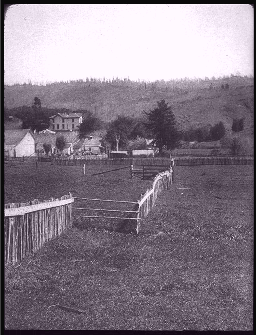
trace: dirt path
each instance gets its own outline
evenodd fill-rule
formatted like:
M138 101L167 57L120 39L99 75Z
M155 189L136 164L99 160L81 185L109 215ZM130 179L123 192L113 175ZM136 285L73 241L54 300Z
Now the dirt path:
M5 327L11 329L101 329L194 330L252 330L253 250L252 191L251 170L242 178L236 169L236 180L234 184L234 175L226 172L223 168L212 171L209 167L195 170L177 169L175 183L169 191L164 191L160 196L154 209L143 224L140 235L124 234L100 230L72 228L60 237L50 242L35 255L26 259L16 269L10 268L6 269L5 304Z

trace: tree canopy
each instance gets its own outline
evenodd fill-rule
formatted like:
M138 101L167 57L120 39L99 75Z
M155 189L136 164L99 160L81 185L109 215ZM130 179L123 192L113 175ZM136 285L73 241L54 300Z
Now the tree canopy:
M56 145L57 149L58 149L62 152L66 144L66 141L63 135L59 136L56 138Z
M119 115L114 121L110 122L105 139L106 142L110 143L111 147L111 149L116 149L117 145L117 141L118 143L118 148L121 149L126 149L129 138L130 140L132 130L134 129L134 119L130 117L122 116Z
M84 138L90 133L101 128L101 123L100 119L95 116L92 112L87 111L86 115L84 116L82 122L79 127L79 139Z
M44 143L43 146L45 152L47 156L48 156L48 155L51 150L51 144L47 143Z
M174 149L177 145L179 138L179 132L176 125L175 117L170 106L164 101L166 100L162 100L157 102L157 107L149 112L145 112L147 119L146 127L151 131L153 136L155 145L159 148L159 153L162 153L164 146L167 150Z

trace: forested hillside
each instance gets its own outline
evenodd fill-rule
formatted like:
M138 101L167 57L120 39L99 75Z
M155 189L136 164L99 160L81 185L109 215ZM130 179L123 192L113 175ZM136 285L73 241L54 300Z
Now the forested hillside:
M174 80L166 82L162 80L151 83L117 79L110 81L91 79L68 82L55 83L44 85L35 85L29 84L5 86L5 95L4 104L7 109L23 106L31 106L36 95L41 101L42 107L53 108L66 108L74 111L79 109L91 111L104 121L109 121L115 119L117 115L138 116L143 113L143 110L148 111L156 106L156 102L163 99L171 105L177 121L183 129L193 126L212 124L222 121L227 129L231 129L233 118L244 118L244 131L248 134L253 133L254 95L254 83L253 78L234 76L217 79Z

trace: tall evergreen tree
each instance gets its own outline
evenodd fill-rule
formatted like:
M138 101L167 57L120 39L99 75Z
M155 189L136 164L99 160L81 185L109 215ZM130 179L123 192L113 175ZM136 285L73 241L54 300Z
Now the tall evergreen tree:
M154 142L159 149L159 153L162 153L164 146L168 149L174 149L176 146L179 139L179 133L176 124L175 117L170 106L164 101L166 100L162 100L157 102L157 108L149 112L145 112L147 117L148 121L146 125L153 135L154 139Z

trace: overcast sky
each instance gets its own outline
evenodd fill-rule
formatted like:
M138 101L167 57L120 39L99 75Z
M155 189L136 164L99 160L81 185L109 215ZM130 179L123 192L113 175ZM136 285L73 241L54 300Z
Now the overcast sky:
M6 13L4 36L4 58L5 84L22 83L26 82L39 83L73 80L91 78L129 78L133 80L142 79L150 81L156 80L188 77L192 78L217 77L230 74L253 75L253 37L254 27L253 8L249 5L177 5L153 4L141 5L137 4L93 5L20 4L11 6Z

